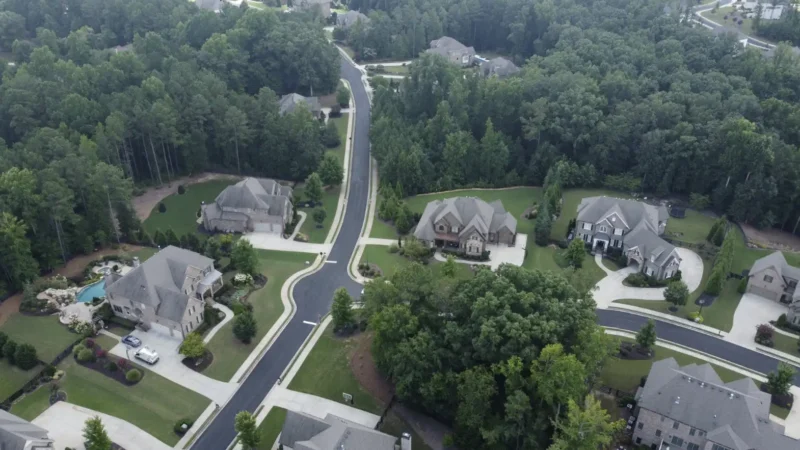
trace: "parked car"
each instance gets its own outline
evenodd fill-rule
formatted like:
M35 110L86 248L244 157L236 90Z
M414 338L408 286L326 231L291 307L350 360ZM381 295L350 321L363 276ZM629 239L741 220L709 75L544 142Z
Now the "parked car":
M136 351L135 356L136 358L141 360L151 365L153 365L157 363L160 357L156 351L146 346Z
M123 343L131 347L139 347L142 343L140 339L136 337L131 335L126 336L122 338L122 343Z

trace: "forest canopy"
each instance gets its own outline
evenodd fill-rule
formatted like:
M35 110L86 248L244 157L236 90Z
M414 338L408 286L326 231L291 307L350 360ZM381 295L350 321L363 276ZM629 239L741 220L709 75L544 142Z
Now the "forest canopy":
M0 47L13 55L13 66L2 62L3 74L0 84L0 228L0 277L11 291L74 254L132 237L139 225L129 203L134 185L166 183L175 176L211 170L301 180L318 167L324 150L320 122L304 109L280 116L277 98L291 92L317 95L334 92L339 81L339 57L316 19L306 14L287 14L226 6L220 14L201 10L186 0L143 0L119 1L73 0L68 2L8 0L0 3Z

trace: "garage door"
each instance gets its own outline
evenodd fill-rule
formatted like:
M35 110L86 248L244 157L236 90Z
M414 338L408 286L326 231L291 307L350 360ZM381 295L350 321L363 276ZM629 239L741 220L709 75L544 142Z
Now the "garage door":
M278 224L268 223L254 223L254 232L263 232L272 233L276 234L280 232L280 228Z
M180 338L180 333L174 330L169 327L155 322L151 322L151 327L152 331L156 332L163 335L175 337L176 335Z
M777 294L769 290L762 287L756 286L750 285L752 286L748 286L748 292L774 301L778 300Z

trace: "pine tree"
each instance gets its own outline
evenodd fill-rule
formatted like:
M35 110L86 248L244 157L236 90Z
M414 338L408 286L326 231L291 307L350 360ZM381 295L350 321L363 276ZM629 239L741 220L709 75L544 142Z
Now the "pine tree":
M441 273L443 276L451 278L455 276L456 272L456 264L455 260L452 255L448 255L446 262L441 266Z
M165 237L167 245L177 246L181 245L179 237L177 235L174 230L170 227L165 233Z
M636 335L636 341L640 348L647 350L651 349L655 343L657 338L655 327L655 323L651 318L639 331Z
M341 185L343 180L343 168L342 164L337 156L333 154L326 154L320 164L318 170L321 181L326 185L335 186Z
M167 247L168 243L166 236L160 229L157 229L154 234L153 236L153 240L156 245L161 248Z
M305 183L305 188L304 192L306 197L314 206L320 203L323 195L322 182L320 176L315 172L310 174Z
M84 443L86 450L111 450L112 446L112 443L99 416L96 416L87 420L83 429L83 433Z
M257 329L257 324L251 312L244 312L244 313L237 315L234 320L233 332L236 337L245 344L249 344L254 336L256 335Z
M546 246L549 242L552 224L552 220L548 205L543 202L542 208L538 213L535 225L535 241L538 246Z
M565 254L565 258L569 263L573 267L577 268L581 268L583 260L584 260L586 256L585 243L579 239L573 239L566 250Z

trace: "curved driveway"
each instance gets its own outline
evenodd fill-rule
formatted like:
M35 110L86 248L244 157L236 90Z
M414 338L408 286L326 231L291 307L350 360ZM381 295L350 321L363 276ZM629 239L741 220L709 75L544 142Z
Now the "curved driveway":
M242 410L254 411L275 383L313 328L303 321L316 322L329 311L335 289L344 286L355 297L359 297L362 286L351 279L347 272L348 263L359 238L366 212L369 189L369 139L370 105L365 89L361 81L361 72L342 57L341 74L350 84L356 109L349 188L344 219L339 233L327 260L337 262L323 264L320 270L304 278L295 285L293 296L297 305L296 313L237 391L193 445L192 449L207 450L225 450L235 437L234 416Z
M313 328L303 321L316 322L329 311L334 290L343 286L356 298L360 295L361 285L352 280L347 273L348 262L358 242L366 212L369 189L369 135L370 107L368 98L361 80L361 72L343 58L341 64L341 74L350 84L356 106L355 127L353 136L352 161L349 183L350 189L341 230L327 259L333 263L324 264L320 270L298 282L292 294L298 307L296 313L234 395L195 442L192 448L202 450L225 450L235 437L234 417L241 410L254 411L275 383ZM667 323L657 322L657 331L660 338L684 345L763 373L773 370L777 365L777 360L760 353L726 342L718 338ZM607 310L597 310L599 324L636 332L646 322L647 318L623 312ZM800 382L799 376L794 383Z

